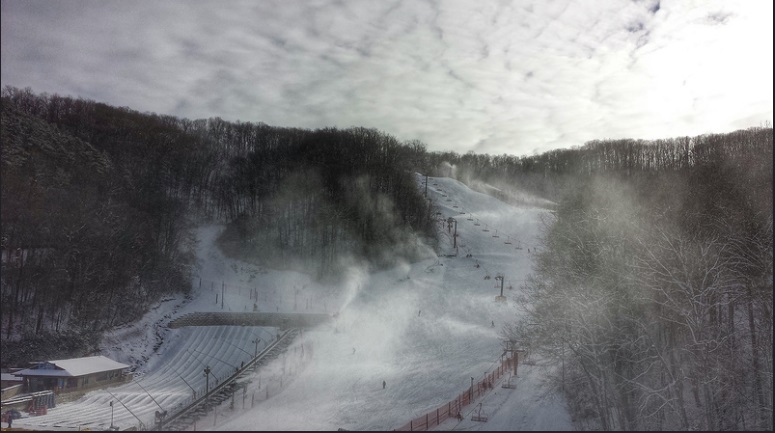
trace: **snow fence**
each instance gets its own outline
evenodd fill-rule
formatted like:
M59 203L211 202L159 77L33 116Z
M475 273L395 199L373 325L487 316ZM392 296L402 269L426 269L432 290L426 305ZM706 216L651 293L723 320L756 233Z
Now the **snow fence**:
M510 357L503 360L499 366L493 372L488 374L480 381L476 383L452 400L432 411L411 420L406 424L393 430L395 431L426 431L436 426L450 418L458 417L462 419L462 410L471 403L478 397L484 395L495 387L495 382L513 369L516 374L518 358L516 353Z

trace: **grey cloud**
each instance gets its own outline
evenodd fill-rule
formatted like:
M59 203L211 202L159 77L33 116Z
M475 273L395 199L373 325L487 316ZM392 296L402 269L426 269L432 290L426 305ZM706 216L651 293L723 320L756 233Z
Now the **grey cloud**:
M52 93L90 98L136 109L191 118L214 117L304 128L365 126L380 129L402 140L420 139L431 149L522 155L532 151L579 145L590 139L633 135L637 138L689 135L689 131L720 132L757 117L772 122L772 99L734 85L710 93L689 56L692 52L708 53L712 35L688 30L695 23L725 23L704 28L730 35L749 13L730 4L722 12L702 5L663 4L658 1L631 2L607 1L558 2L382 1L377 0L221 2L207 0L126 2L81 0L53 2L35 0L2 2L2 83ZM734 93L740 96L706 122L696 108ZM734 54L742 70L761 70L761 62ZM660 113L660 95L674 95L677 103ZM735 78L731 71L719 77ZM688 79L685 91L678 84Z

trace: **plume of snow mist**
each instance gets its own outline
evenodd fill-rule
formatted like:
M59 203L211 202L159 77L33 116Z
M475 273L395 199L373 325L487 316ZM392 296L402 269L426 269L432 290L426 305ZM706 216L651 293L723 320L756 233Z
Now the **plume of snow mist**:
M446 161L442 161L439 166L440 176L445 177L454 178L452 179L457 179L458 173L458 169L456 165L451 164Z

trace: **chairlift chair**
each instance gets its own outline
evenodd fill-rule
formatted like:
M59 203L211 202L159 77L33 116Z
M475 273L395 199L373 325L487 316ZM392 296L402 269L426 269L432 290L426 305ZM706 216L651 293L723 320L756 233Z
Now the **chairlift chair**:
M482 404L481 401L478 405L478 408L476 412L472 414L471 419L472 421L485 422L488 420L487 414L483 412L482 408Z
M516 384L512 383L512 381L513 375L510 375L507 381L506 381L502 384L502 388L511 389L516 389Z

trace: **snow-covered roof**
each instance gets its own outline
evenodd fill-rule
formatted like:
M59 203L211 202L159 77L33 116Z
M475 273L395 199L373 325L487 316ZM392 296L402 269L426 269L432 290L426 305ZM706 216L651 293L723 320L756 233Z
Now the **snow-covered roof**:
M112 360L104 356L99 355L88 357L48 361L37 368L26 369L13 373L18 376L47 376L68 377L81 376L106 371L128 368L130 366ZM57 369L39 368L46 364L50 364L58 368Z
M22 378L16 376L12 373L0 373L0 380L5 381L22 381Z

